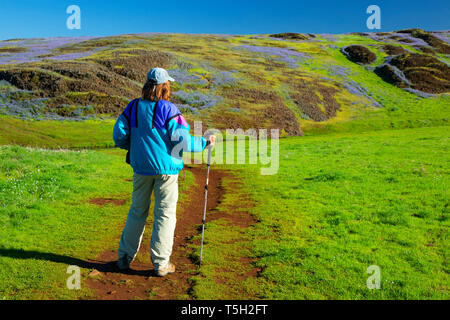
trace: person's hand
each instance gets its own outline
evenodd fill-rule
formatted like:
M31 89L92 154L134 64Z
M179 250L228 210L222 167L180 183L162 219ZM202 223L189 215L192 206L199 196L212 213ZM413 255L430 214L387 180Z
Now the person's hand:
M216 138L216 137L217 136L213 135L209 137L210 145L211 147L214 146Z

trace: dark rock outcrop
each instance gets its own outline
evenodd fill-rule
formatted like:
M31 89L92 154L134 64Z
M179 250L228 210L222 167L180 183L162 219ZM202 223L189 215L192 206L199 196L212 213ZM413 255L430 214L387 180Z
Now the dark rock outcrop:
M388 44L387 44L383 46L382 47L383 51L384 51L389 55L397 55L409 52L403 48L402 47Z
M409 29L405 30L401 30L397 32L400 33L407 33L416 38L424 40L427 44L434 48L437 52L445 54L450 54L450 47L447 43L430 33L421 29Z
M384 64L375 69L375 73L384 80L397 86L403 88L408 88L432 94L437 94L450 92L450 67L445 63L432 56L423 54L411 53L405 53L391 58Z
M277 33L279 34L274 34L270 35L270 37L282 39L295 40L307 40L316 37L310 34L307 35L299 33Z
M350 60L353 62L363 64L369 64L375 61L376 59L376 55L366 47L359 45L351 45L341 49L341 50L348 58Z

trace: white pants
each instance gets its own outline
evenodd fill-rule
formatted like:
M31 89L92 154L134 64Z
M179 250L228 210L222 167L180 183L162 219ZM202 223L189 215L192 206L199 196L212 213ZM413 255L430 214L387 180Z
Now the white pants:
M163 269L168 265L172 251L176 221L176 209L178 198L178 175L164 175L150 176L134 174L133 179L133 185L132 204L130 209L125 227L122 234L119 246L118 255L120 259L126 255L129 262L133 261L139 249L144 231L151 201L151 195L153 191L155 196L154 217L153 229L151 239L151 257L155 270Z

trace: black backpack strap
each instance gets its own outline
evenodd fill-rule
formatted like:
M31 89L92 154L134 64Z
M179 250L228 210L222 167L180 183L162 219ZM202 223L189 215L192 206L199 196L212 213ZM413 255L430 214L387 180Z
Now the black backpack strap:
M136 129L138 126L138 104L140 99L135 99L134 105L135 111L135 119Z
M138 103L140 99L139 98L131 101L129 105L130 106L129 110L125 109L123 113L122 113L126 119L130 130L130 135L131 133L131 118L133 113L133 109L135 109L135 124L137 128L138 126ZM130 145L130 151L129 149L126 155L126 163L130 165L130 158L131 142Z
M135 113L134 116L135 127L136 126L137 128L138 124L138 110L137 106L140 99L136 99L132 100L122 114L123 114L127 121L129 128L131 128L131 120L133 116L133 109Z
M155 120L157 108L159 101L160 100L156 101L153 109L152 122L152 129L156 128L155 127Z

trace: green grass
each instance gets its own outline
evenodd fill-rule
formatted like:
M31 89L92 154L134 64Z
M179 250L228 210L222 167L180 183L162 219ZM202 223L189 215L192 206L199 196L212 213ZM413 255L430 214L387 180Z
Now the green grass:
M249 195L254 207L248 209L260 222L253 228L243 229L221 218L207 224L204 264L199 275L191 277L194 284L193 296L197 298L237 299L242 297L280 299L449 299L448 252L449 159L448 127L433 127L337 134L280 139L280 170L275 176L259 175L259 166L224 166L238 175L241 189L232 188L232 180L223 180L225 195L216 214L240 204L244 195ZM106 248L115 249L115 239L125 218L129 203L121 207L107 206L99 208L88 203L88 199L98 197L129 198L131 169L123 162L123 151L115 149L96 151L41 150L14 146L0 147L1 166L0 171L0 266L5 272L0 273L0 297L10 299L41 298L74 298L91 294L84 287L81 292L67 290L65 286L67 266L94 256ZM245 257L255 258L257 267L262 268L261 277L241 280L244 271L238 262ZM375 264L381 268L382 290L368 290L366 268ZM180 194L194 181L189 174ZM83 269L83 277L90 270Z
M112 132L115 120L59 121L44 120L40 121L25 121L8 116L0 116L0 145L17 145L52 149L65 148L77 149L90 148L99 148L114 147L114 143L112 139Z
M122 163L118 157L90 151L51 151L24 148L16 146L2 146L0 150L1 165L0 170L0 226L0 263L2 272L0 274L0 297L16 299L37 298L74 298L79 292L67 290L65 283L67 278L66 271L68 265L77 264L77 259L95 258L95 254L111 241L127 209L110 205L99 207L89 203L89 199L98 197L127 198L132 185L124 180L130 176L130 170ZM46 258L47 254L51 255L50 259Z
M124 153L120 150L108 150L104 152L32 149L15 146L0 146L0 271L0 299L72 299L90 295L89 290L82 285L82 290L67 290L66 281L69 276L66 272L69 265L79 265L87 259L95 259L100 252L109 249L113 250L117 248L117 237L125 222L131 200L132 183L126 180L132 178L132 170L124 161ZM95 198L127 199L123 206L108 204L101 207L92 204L88 201ZM180 183L180 202L186 197L183 192L193 182L193 177L187 172L185 183ZM82 276L85 277L90 270L82 268Z
M257 265L263 268L261 286L265 298L274 299L449 299L449 270L447 265L449 248L448 230L449 226L449 134L448 127L436 127L372 132L358 135L348 134L282 139L280 149L280 171L274 176L261 176L255 167L249 166L239 172L245 189L252 197L256 206L252 211L261 221L251 235L253 239L253 255L259 258ZM382 290L369 290L366 286L366 270L372 264L381 268Z
M194 285L191 295L196 299L202 300L207 299L219 300L228 299L257 299L263 297L263 293L261 283L263 279L247 276L255 268L247 259L253 256L252 247L252 227L248 229L231 221L222 215L230 212L235 216L245 216L250 215L249 210L252 204L246 197L246 193L241 186L236 186L235 178L226 177L222 181L222 198L218 207L212 212L208 212L207 218L202 266L199 274L189 278ZM194 260L199 261L200 250L198 246L191 245ZM197 235L196 240L200 241L201 236Z

